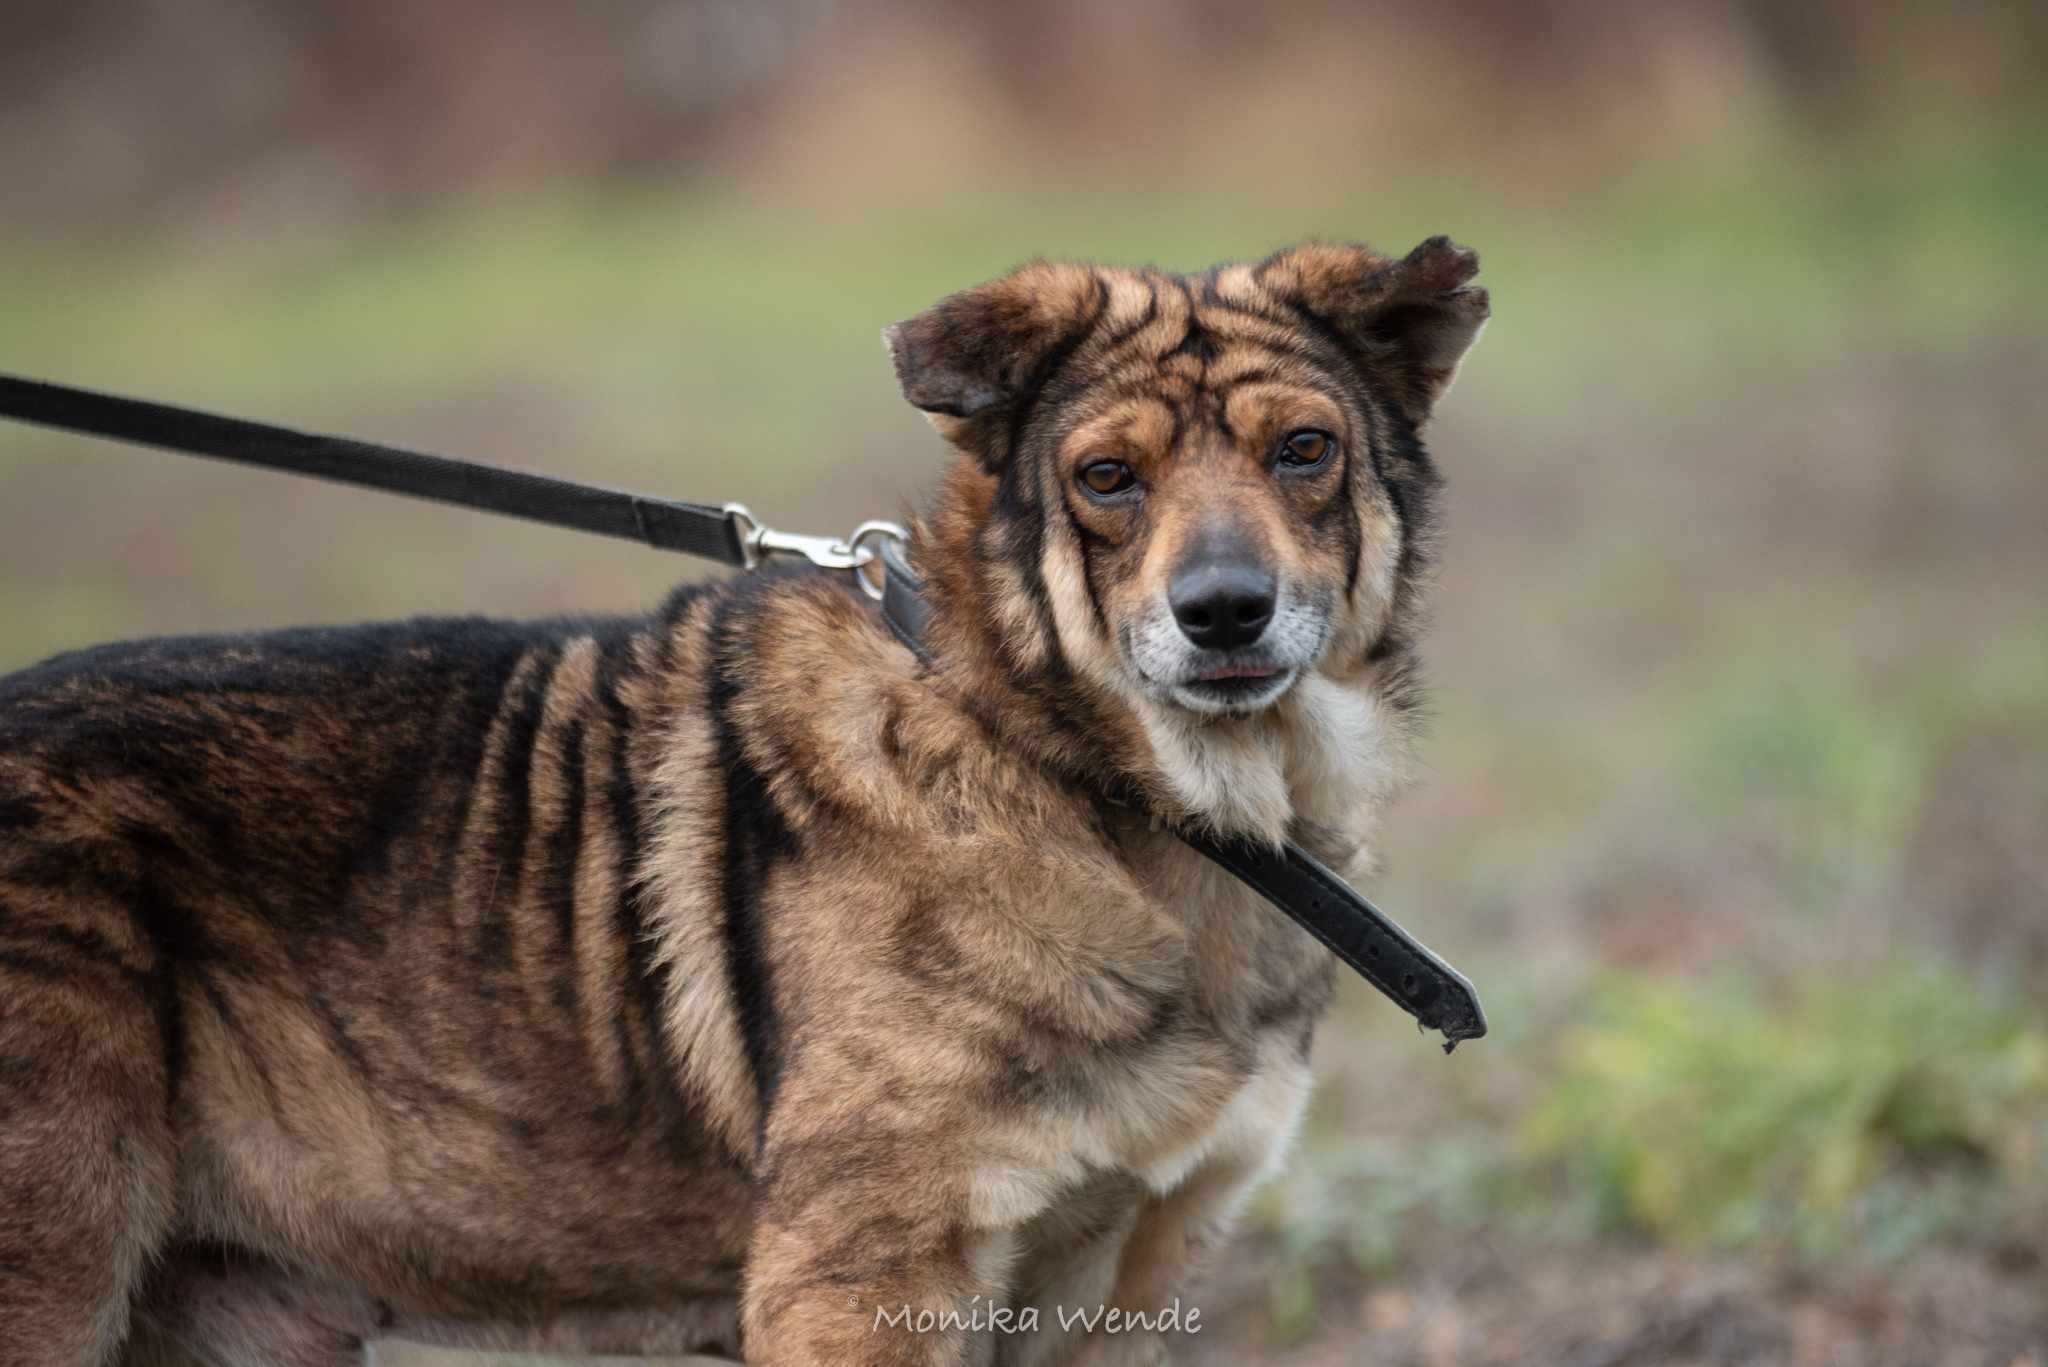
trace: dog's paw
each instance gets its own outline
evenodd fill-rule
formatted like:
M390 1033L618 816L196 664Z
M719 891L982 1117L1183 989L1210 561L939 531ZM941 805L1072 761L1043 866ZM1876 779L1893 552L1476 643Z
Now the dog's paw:
M1087 1339L1076 1356L1071 1359L1071 1367L1170 1367L1172 1356L1164 1335L1155 1331L1095 1335Z

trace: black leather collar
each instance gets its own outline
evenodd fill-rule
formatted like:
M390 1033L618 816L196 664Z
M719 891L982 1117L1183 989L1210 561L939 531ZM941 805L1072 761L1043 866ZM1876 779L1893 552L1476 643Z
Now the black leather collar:
M1175 827L1177 837L1231 873L1302 926L1355 972L1414 1017L1422 1028L1441 1031L1447 1053L1461 1041L1485 1036L1487 1025L1482 1006L1470 982L1293 841L1277 849L1242 838L1225 838ZM928 665L934 661L925 638L931 612L921 581L896 541L882 543L883 590L880 602L882 618L893 635Z

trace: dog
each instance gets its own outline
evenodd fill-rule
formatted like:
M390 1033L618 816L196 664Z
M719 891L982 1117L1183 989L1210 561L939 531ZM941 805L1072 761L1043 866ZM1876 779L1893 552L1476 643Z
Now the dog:
M908 552L927 582L929 660L904 647L844 575L759 572L677 592L652 616L514 624L464 619L115 644L60 656L0 681L0 1364L345 1365L377 1339L555 1351L717 1353L766 1367L1161 1363L1177 1330L1146 1320L1116 1335L1056 1310L1157 1311L1185 1290L1289 1144L1310 1088L1309 1043L1334 987L1331 954L1173 834L1190 828L1303 844L1338 869L1365 870L1374 818L1400 784L1419 695L1415 661L1441 481L1419 435L1489 313L1474 254L1436 237L1402 258L1318 243L1195 275L1041 262L948 298L885 334L902 390L954 450Z

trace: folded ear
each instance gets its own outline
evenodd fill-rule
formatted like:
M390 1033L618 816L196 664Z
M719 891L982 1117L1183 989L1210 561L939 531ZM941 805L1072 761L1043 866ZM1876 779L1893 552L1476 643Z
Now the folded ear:
M1408 419L1420 426L1453 382L1461 360L1488 320L1491 305L1486 290L1469 284L1480 268L1477 254L1440 236L1426 240L1400 260L1387 259L1362 246L1313 243L1279 252L1257 267L1256 278L1263 287L1313 314L1352 346L1368 369L1389 384Z
M903 393L912 405L925 412L943 435L991 469L1005 460L1009 413L1042 385L1054 363L1082 340L1103 307L1104 289L1087 267L1036 262L993 282L951 295L926 311L883 331Z

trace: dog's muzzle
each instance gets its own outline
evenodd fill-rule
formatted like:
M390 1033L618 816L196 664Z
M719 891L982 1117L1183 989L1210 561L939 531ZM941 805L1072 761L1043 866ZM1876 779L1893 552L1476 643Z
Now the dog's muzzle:
M1269 574L1203 570L1175 577L1163 602L1128 635L1130 661L1149 692L1164 701L1196 713L1215 715L1255 713L1279 700L1319 659L1327 637L1328 605L1277 584Z

